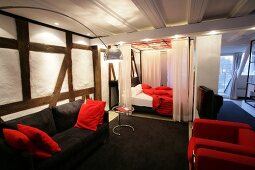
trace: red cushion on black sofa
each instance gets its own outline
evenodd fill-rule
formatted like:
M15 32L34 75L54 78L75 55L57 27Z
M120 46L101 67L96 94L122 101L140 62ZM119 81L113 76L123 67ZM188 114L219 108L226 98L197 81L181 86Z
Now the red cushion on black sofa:
M9 129L5 129L4 127L3 132L5 138L5 142L10 146L16 149L18 149L30 152L31 153L37 157L40 158L48 158L52 156L52 155L48 153L37 148L30 140L26 135L16 130Z
M44 132L36 128L30 126L19 124L17 126L18 130L27 136L33 143L34 144L39 148L49 153L53 154L53 153L61 151L61 149L57 143L48 135Z

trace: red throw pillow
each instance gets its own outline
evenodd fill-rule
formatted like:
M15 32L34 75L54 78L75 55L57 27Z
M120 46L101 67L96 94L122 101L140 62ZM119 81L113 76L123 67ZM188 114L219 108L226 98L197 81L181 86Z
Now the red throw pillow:
M83 128L88 129L94 131L96 131L99 121L100 115L99 116L100 105L89 104L85 103L87 104L82 104L81 108L80 109L78 117L77 122L75 125L75 127L79 128Z
M33 127L21 124L17 124L17 130L24 134L39 148L47 152L52 154L56 152L60 152L61 150L61 149L57 143L47 134L41 130Z
M87 104L91 104L98 105L100 106L99 115L99 124L102 124L103 123L104 111L106 104L106 102L105 101L93 100L87 99L86 102Z
M150 89L152 87L150 85L146 84L142 84L142 89Z
M172 88L167 86L160 86L158 87L154 88L157 90L172 90Z
M16 149L19 149L30 152L31 153L37 157L40 158L48 158L52 156L52 155L37 148L36 147L30 140L26 135L16 130L9 129L5 129L4 127L3 132L5 140L6 143L10 146Z

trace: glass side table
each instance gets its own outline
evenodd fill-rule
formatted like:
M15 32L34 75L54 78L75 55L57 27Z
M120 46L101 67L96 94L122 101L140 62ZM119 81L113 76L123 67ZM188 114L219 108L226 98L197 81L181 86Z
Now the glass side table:
M112 108L112 111L116 112L117 114L118 112L118 125L116 125L113 129L113 133L116 135L120 136L120 133L117 133L115 130L120 127L126 127L131 128L134 132L134 127L130 125L126 124L121 124L121 120L120 115L122 114L131 115L134 110L134 108L132 107L128 108L121 106L116 106Z

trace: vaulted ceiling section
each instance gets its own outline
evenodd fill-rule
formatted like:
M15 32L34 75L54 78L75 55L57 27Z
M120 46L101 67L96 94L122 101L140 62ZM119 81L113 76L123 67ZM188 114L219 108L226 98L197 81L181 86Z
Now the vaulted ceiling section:
M255 7L255 0L21 0L2 0L0 3L0 7L7 6L27 6L45 8L66 14L78 20L87 26L99 36L109 36L124 33L129 33L163 28L167 27L183 25L199 23L217 19L245 16L254 13ZM91 37L95 37L93 33L76 23L72 20L57 14L45 11L29 9L8 9L4 11L12 13L55 26L54 23L59 23L58 27L62 28L86 35Z

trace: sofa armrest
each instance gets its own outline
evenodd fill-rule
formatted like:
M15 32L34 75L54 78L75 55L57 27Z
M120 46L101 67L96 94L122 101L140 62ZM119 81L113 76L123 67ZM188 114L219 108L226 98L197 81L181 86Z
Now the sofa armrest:
M254 170L255 168L255 158L241 155L228 153L209 149L201 148L197 150L195 161L195 170L213 170L217 169L232 170L238 170L242 169L249 170Z
M104 115L103 120L104 123L109 123L109 112L108 111L104 111Z
M21 169L30 170L34 170L33 157L30 153L14 149L10 147L5 143L3 139L0 139L0 164L1 170L12 170Z
M241 128L245 128L250 129L252 128L248 125L243 123L231 122L217 120L201 119L195 119L194 122L193 127L193 131L192 136L196 137L201 138L216 140L224 142L237 143L238 139L238 129Z
M237 144L230 143L217 141L213 140L203 139L199 138L195 138L195 142L194 147L195 153L199 148L203 148L215 150L226 152L230 153L243 155L248 156L255 157L255 148L241 145Z

